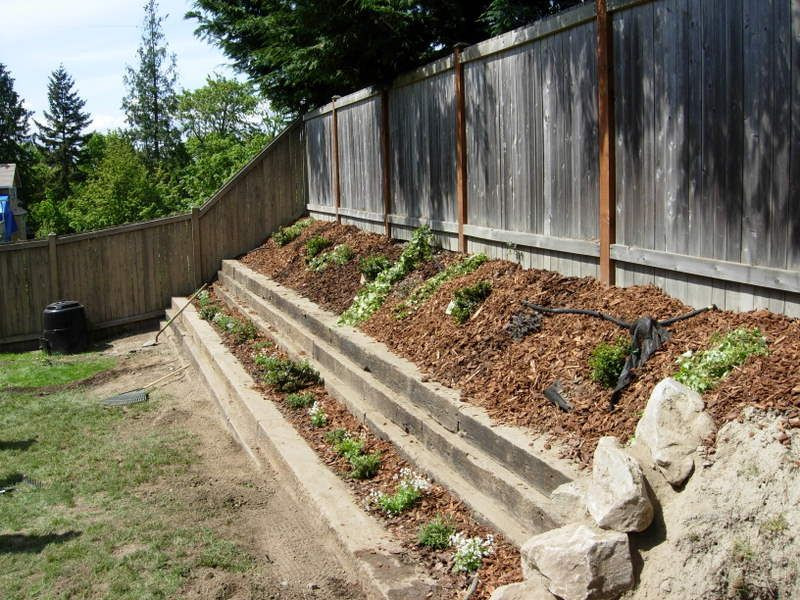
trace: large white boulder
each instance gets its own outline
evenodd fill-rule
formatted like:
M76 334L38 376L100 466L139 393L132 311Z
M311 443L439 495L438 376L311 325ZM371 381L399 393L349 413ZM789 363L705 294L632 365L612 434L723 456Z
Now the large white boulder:
M673 379L667 378L658 383L651 394L643 415L636 427L636 439L648 447L654 462L670 484L674 486L681 486L691 474L694 468L694 454L697 448L715 429L713 420L704 410L703 400L698 393Z
M532 577L524 581L503 586L495 589L489 600L558 600L548 590L546 586L546 580L538 573L534 573Z
M571 524L530 538L521 548L523 572L538 571L546 578L549 591L563 600L611 600L633 587L633 570L627 534L599 529L582 524Z
M603 437L599 441L594 454L592 477L585 498L588 511L600 527L623 532L643 532L653 520L653 507L647 491L641 468L637 461L626 452L615 437Z

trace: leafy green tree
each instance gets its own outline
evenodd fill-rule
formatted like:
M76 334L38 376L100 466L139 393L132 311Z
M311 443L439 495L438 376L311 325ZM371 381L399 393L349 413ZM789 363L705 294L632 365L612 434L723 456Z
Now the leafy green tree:
M177 78L175 54L169 54L162 28L163 17L158 14L157 0L147 0L144 6L145 15L141 43L137 51L138 65L136 69L128 65L124 78L128 92L122 104L132 136L141 152L150 171L154 172L162 162L176 159L179 153L180 137L172 119L177 107L177 97L175 89Z
M19 164L28 161L29 157L24 145L28 138L28 120L32 112L25 110L22 100L14 89L14 80L4 64L0 62L0 163L15 163Z
M71 228L77 231L87 231L161 216L171 210L161 202L155 182L145 163L128 138L120 133L112 133L105 136L103 154L91 176L77 191L70 201L69 220Z
M87 136L84 131L91 122L90 115L82 110L86 103L74 89L74 81L61 64L51 75L48 84L48 101L49 109L44 111L44 123L35 121L38 130L36 141L49 172L46 181L46 196L57 212L69 196L73 187L82 177L78 165ZM56 219L57 233L63 233L67 223L65 214L63 219Z
M295 115L326 102L335 94L344 94L369 85L387 83L397 75L448 52L457 42L474 43L508 27L516 27L549 12L575 3L580 0L476 0L465 2L453 0L362 0L343 4L338 0L265 0L245 2L230 2L226 0L194 0L194 10L186 15L198 21L196 33L216 43L233 61L236 67L252 77L275 108Z

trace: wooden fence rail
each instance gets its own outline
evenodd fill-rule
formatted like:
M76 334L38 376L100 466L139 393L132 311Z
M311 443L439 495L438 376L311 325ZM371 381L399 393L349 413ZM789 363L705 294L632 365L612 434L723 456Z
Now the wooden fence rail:
M690 304L700 306L712 303L738 311L761 307L800 317L800 4L794 0L600 0L463 49L399 78L386 90L369 88L336 100L335 116L331 104L306 115L309 212L321 218L334 218L403 239L420 223L430 223L444 247L459 249L459 232L468 249L571 275L599 277L623 285L652 283Z
M109 328L161 317L172 296L186 294L214 276L223 258L235 257L257 246L273 231L304 213L306 202L304 131L302 124L297 123L287 129L222 187L208 202L190 213L92 232L62 236L51 236L46 240L0 245L0 347L24 346L36 342L42 331L42 310L49 303L62 298L77 300L86 307L89 319L95 329Z

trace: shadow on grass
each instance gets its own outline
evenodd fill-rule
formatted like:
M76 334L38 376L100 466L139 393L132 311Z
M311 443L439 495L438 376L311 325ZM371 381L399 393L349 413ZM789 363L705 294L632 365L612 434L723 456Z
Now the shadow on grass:
M9 441L0 440L0 451L7 450L27 450L32 445L39 440L32 438L31 439L21 440L7 440Z
M59 534L36 535L14 534L8 534L0 535L0 554L5 553L39 553L47 546L51 544L67 542L80 536L83 532L75 531L69 531Z

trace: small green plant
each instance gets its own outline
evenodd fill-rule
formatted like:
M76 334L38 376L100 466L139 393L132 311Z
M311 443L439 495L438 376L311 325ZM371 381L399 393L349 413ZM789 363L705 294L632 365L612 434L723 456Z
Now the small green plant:
M786 531L789 526L785 516L781 513L780 513L762 522L759 528L759 532L767 538L773 538Z
M428 279L418 287L401 303L395 307L395 315L399 320L408 316L421 306L447 281L470 274L489 259L485 254L480 253L466 258L450 266Z
M305 244L305 248L306 262L309 262L321 252L325 249L331 246L332 242L323 236L315 235L308 239Z
M731 557L735 562L744 563L751 561L755 556L754 550L748 541L739 539L735 539L731 551Z
M453 572L464 572L471 573L477 571L483 562L483 558L493 553L493 548L494 540L491 534L484 539L480 537L468 537L459 532L451 536L450 542L455 548L453 559Z
M367 282L371 282L383 271L391 267L392 263L384 254L373 254L361 259L359 263L359 270Z
M396 516L412 507L430 487L430 483L427 479L407 468L403 468L396 477L399 482L393 494L388 494L374 490L370 493L369 502L377 506L389 515Z
M207 321L213 321L217 314L219 313L220 309L217 305L212 304L208 304L201 307L199 313L201 318Z
M347 430L340 428L336 428L325 433L324 438L326 442L333 445L337 444L349 436Z
M298 363L289 360L261 354L254 358L255 364L262 369L264 380L271 386L280 391L289 393L297 391L320 382L319 374L305 361Z
M377 451L369 454L360 454L350 455L348 458L352 468L349 474L351 478L360 479L365 479L372 478L377 473L381 463L381 453Z
M347 244L340 244L330 251L315 257L308 264L308 268L313 271L320 272L325 270L332 264L342 265L347 263L355 256L355 252Z
M397 261L390 267L380 272L373 281L368 283L361 288L352 304L339 318L339 324L356 325L366 320L383 305L394 284L400 281L423 262L429 260L432 255L432 244L433 238L431 230L427 226L423 226L414 231L412 238L406 245Z
M258 328L249 320L242 321L224 313L221 309L217 308L211 320L218 328L231 336L236 344L241 344L254 339L258 337Z
M272 238L278 246L284 246L299 237L303 230L308 227L313 223L313 219L303 219L289 226L283 227L274 233L273 233Z
M444 518L438 514L434 519L420 527L418 534L418 543L429 548L441 550L450 546L450 538L455 532L452 521Z
M759 329L738 328L722 336L716 334L712 339L710 349L694 353L689 351L681 355L676 361L679 367L675 379L698 392L702 393L712 388L736 366L743 364L751 356L765 355L768 353L766 340Z
M317 428L325 426L327 423L327 416L323 409L318 402L314 402L310 408L309 408L308 412L312 426Z
M337 453L349 459L362 453L364 444L363 440L345 435L345 437L334 444L334 447Z
M464 324L491 293L493 287L489 281L480 281L473 285L461 288L455 291L453 295L453 299L448 308L450 315L457 324Z
M289 407L293 409L305 408L311 406L315 401L315 397L310 393L306 392L304 393L291 393L286 396L286 402Z
M613 344L605 343L598 344L592 351L588 362L591 370L590 376L592 380L597 382L606 387L611 388L615 387L623 368L627 357L630 353L630 341L623 337L619 337Z

